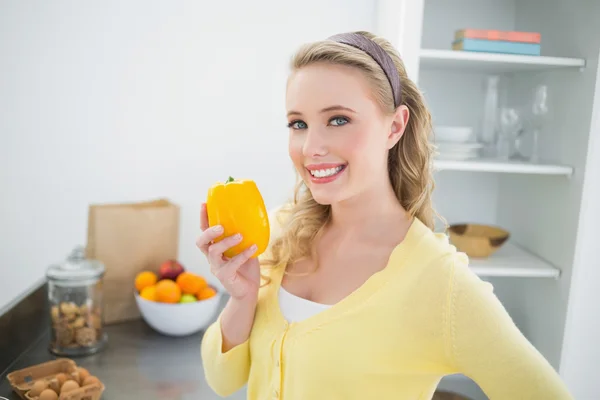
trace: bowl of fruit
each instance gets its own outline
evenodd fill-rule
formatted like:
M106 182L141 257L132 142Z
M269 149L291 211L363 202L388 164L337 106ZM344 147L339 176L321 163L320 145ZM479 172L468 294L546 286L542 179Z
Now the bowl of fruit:
M160 333L171 336L184 336L196 333L207 328L216 318L222 293L214 287L208 284L205 278L198 274L185 270L181 263L175 260L170 260L163 263L157 274L153 271L143 271L137 274L135 280L135 298L142 317L147 324Z

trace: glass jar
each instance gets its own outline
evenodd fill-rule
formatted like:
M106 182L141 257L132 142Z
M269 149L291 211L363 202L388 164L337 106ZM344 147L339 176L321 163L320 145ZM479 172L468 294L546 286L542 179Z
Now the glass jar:
M105 269L104 265L99 261L86 259L84 247L78 247L73 250L64 263L50 266L47 271L48 289L51 329L51 336L49 349L53 354L61 356L76 356L93 354L101 350L107 342L107 336L103 329L102 286L102 279Z

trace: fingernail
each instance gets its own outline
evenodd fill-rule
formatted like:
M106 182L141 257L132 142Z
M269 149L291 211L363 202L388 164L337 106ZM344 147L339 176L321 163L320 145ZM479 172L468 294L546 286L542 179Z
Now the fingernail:
M215 233L222 233L223 231L223 227L221 225L217 225L212 228Z
M236 240L240 240L242 239L242 235L239 233L238 233L234 235L234 239Z
M249 249L249 250L253 255L254 251L255 253L257 249L257 245L252 245Z

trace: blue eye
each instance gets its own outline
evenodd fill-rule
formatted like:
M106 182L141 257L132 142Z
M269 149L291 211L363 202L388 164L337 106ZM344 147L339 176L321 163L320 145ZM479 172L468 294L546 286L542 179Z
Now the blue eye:
M288 128L297 129L295 130L305 129L307 128L307 124L305 122L297 120L298 121L293 121L288 124Z
M334 126L341 126L346 124L349 122L348 118L344 117L335 117L330 120L330 124Z

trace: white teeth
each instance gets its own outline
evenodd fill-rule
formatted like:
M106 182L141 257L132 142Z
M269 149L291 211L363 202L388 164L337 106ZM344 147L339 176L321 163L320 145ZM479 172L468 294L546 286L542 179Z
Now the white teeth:
M311 170L310 173L315 177L327 177L332 176L336 174L342 170L344 166L340 165L340 166L333 168L318 170Z

